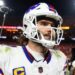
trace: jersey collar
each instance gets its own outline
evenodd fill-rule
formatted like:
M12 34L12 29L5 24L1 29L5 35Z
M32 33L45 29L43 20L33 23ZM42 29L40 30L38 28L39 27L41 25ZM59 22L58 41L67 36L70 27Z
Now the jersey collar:
M29 53L25 46L22 46L24 52L27 58L31 63L35 60L35 61L40 62L38 61L32 56L30 52ZM51 54L49 50L45 55L44 57L44 61L47 61L48 64L51 59Z

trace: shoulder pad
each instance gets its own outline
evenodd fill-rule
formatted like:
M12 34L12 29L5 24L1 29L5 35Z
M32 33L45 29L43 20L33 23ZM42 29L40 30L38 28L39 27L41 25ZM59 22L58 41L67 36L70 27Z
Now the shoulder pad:
M51 50L52 53L58 58L63 58L61 57L66 58L66 56L62 51L58 50Z
M0 45L0 53L6 53L10 51L11 51L11 47L6 45Z

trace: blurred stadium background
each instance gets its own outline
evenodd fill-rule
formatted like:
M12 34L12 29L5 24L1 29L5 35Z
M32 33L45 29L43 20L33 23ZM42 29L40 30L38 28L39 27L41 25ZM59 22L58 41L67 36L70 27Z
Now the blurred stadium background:
M32 1L28 0L0 0L0 44L16 45L18 44L17 40L22 32L20 28L21 26L22 28L22 22L23 16L26 10L27 9L34 4L40 2L46 2L53 5L57 10L62 17L63 17L63 21L62 28L64 31L64 35L61 43L58 47L66 54L66 50L68 51L70 49L72 50L73 49L74 51L75 47L75 12L74 14L75 10L75 0L58 0L60 1L52 0L30 0Z

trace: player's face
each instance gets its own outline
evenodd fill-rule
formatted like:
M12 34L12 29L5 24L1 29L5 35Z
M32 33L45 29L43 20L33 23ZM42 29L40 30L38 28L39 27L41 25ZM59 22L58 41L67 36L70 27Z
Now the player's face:
M55 37L54 33L55 35L55 31L52 29L50 28L53 27L54 27L54 22L49 20L43 20L45 19L38 21L37 26L39 32L43 34L43 35L46 40L50 40L51 38L51 32L53 37L54 35Z

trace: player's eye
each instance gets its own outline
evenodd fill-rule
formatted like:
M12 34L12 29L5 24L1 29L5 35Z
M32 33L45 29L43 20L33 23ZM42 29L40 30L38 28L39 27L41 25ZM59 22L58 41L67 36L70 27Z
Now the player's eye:
M46 22L41 22L41 25L46 26L49 24Z

